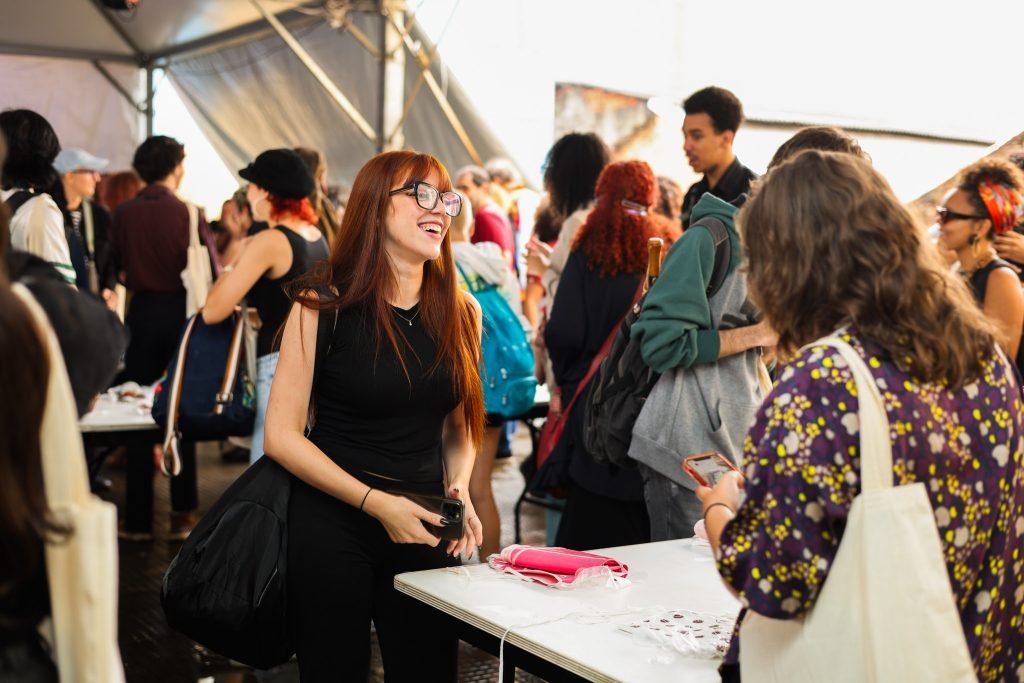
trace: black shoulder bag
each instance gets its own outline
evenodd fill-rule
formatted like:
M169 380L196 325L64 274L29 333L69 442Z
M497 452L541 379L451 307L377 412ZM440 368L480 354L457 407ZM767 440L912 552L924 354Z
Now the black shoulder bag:
M224 493L199 522L170 564L163 578L161 601L168 625L211 650L255 668L266 669L286 662L295 651L288 628L286 590L287 527L292 475L270 457L264 456L245 471ZM318 324L312 390L314 394L339 316L335 309L333 326Z

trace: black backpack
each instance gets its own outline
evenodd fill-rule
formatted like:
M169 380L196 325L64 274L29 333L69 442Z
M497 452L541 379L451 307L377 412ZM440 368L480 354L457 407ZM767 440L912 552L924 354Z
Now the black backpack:
M635 304L622 321L608 353L592 382L585 410L583 433L585 448L597 462L632 467L636 464L628 456L633 427L647 398L660 376L643 361L639 342L631 338L630 329L640 314L645 296ZM690 231L699 226L709 231L713 238L715 247L715 259L711 278L706 294L709 299L717 293L727 276L732 252L727 228L721 220L713 217L704 217L690 226Z

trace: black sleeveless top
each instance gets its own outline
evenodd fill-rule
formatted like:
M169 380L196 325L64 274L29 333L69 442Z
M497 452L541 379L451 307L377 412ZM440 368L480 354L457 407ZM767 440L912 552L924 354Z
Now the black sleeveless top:
M983 306L986 294L988 277L993 271L999 268L1012 268L1011 264L1004 260L999 258L994 258L983 267L974 272L969 278L968 283L973 294L979 306Z
M258 333L257 348L257 356L261 357L274 352L274 341L278 331L284 323L291 308L291 301L285 291L285 286L298 277L305 274L319 261L328 258L328 250L326 240L322 237L314 242L310 242L294 231L282 225L273 228L283 233L288 240L292 253L292 265L285 275L276 279L268 278L265 273L252 287L246 297L249 306L255 308L259 313L262 325Z
M410 379L406 377L390 344L384 336L378 355L372 319L357 309L342 310L339 314L329 354L325 360L316 391L317 420L308 438L348 473L371 486L388 490L421 490L425 484L443 482L442 437L444 419L460 402L454 388L450 368L442 367L430 373L437 351L437 342L428 335L421 322L418 305L409 310L395 309L395 321L403 356Z

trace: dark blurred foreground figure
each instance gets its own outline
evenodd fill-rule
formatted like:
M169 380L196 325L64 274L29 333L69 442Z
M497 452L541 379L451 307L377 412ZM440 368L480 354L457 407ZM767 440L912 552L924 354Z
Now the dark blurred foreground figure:
M924 483L942 548L933 561L944 564L974 670L981 681L1019 680L1024 672L1024 566L1020 554L1024 538L1024 453L1021 392L1010 362L998 348L996 332L974 304L965 284L949 270L882 177L866 161L849 154L807 151L770 171L738 218L748 255L750 296L779 335L779 352L788 359L746 439L743 475L727 474L713 489L699 488L707 529L723 580L753 613L774 619L777 630L813 610L841 549L853 499L862 492L859 404L848 365L834 348L808 344L836 332L862 357L878 390L891 428L892 481L895 486ZM744 623L725 661L724 678L737 681L736 665L744 650ZM915 633L891 633L911 646ZM871 624L884 633L886 623Z

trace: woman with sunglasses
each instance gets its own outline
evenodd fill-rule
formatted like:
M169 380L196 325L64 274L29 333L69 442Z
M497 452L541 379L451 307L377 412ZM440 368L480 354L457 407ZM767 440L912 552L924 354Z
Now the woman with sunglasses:
M480 309L471 296L459 291L448 228L462 206L445 168L432 156L396 150L373 157L356 176L339 234L322 277L307 277L284 326L279 362L267 414L266 451L295 476L289 509L288 570L289 621L302 681L366 681L370 657L369 625L374 621L387 680L455 681L457 673L457 639L426 606L396 592L392 582L396 573L456 565L461 552L468 558L482 541L481 527L468 493L476 446L481 442L484 418L482 387L477 365L480 352ZM454 497L464 504L462 537L443 543L423 525L443 526L443 519L398 492ZM312 387L318 325L332 325L331 343ZM310 400L317 408L315 425L305 434Z
M204 322L212 324L226 320L243 300L258 312L260 321L256 347L256 414L250 454L250 463L264 454L264 427L271 385L278 360L275 344L278 331L285 321L292 304L284 288L293 280L308 273L316 263L327 258L328 250L324 236L316 226L317 216L307 197L313 190L314 180L302 158L290 149L273 149L264 152L238 174L250 183L245 192L255 221L271 221L273 228L261 231L246 241L235 263L228 266L211 291L202 311Z
M1024 324L1024 298L1016 271L1011 264L996 255L995 239L1013 229L1024 217L1024 177L1020 170L1005 160L986 158L969 165L960 172L956 187L946 197L943 205L936 210L940 227L939 246L957 253L960 272L967 281L979 305L1001 333L1003 349L1011 359L1017 358Z

